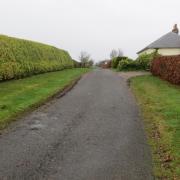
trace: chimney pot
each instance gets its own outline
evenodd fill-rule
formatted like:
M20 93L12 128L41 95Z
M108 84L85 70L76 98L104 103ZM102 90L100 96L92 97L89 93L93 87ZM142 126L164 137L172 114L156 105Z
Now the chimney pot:
M178 30L177 24L175 24L172 31L173 32L177 34L179 33L179 28Z

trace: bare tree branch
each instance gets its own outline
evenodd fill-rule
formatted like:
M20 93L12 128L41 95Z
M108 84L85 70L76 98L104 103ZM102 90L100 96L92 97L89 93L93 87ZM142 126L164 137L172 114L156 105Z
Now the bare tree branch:
M88 63L86 62L90 61L90 56L87 52L83 51L81 51L79 58L82 64L83 63Z
M118 50L114 49L112 50L110 54L110 58L112 59L116 57L120 57L123 56L123 53L121 49L119 48Z

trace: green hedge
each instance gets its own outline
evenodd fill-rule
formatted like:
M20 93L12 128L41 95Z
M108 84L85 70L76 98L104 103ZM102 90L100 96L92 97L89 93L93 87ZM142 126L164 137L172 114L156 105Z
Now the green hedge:
M139 67L139 69L146 70L150 70L151 63L154 58L158 56L159 56L155 51L154 53L150 53L150 54L145 53L141 55L136 59L137 67Z
M71 68L75 65L74 64L70 56L66 51L47 45L31 41L14 38L2 35L0 35L0 81L4 80L21 78L32 75L37 74L54 71L61 70L67 68Z
M127 59L128 58L123 56L121 57L116 57L112 59L112 66L111 64L112 68L117 68L120 61L125 60L123 59Z
M117 65L117 70L120 71L126 71L141 70L150 70L151 63L154 58L160 55L157 55L159 54L153 53L151 54L143 54L139 56L136 60L134 60L127 58L120 61L119 62L118 67Z
M127 58L128 59L125 59L119 62L118 67L117 66L118 71L125 71L136 70L138 68L136 62L131 59Z

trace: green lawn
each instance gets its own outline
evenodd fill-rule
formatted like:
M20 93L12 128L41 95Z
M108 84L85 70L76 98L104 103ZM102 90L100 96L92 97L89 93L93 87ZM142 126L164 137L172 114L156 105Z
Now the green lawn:
M18 80L14 80L3 82L0 83L0 129L4 128L16 117L27 110L35 106L44 102L50 97L56 93L61 90L66 86L79 77L83 74L89 71L89 69L84 69L78 68L80 69L72 69L54 72L42 74Z
M180 87L172 85L156 77L150 75L146 75L148 76L144 76L136 77L131 79L131 87L137 99L142 110L142 114L144 118L145 129L146 129L149 142L152 148L153 163L154 167L154 172L157 179L180 179Z

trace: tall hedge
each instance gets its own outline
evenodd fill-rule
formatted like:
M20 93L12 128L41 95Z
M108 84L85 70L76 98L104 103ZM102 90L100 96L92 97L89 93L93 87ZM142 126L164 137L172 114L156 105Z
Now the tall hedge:
M69 54L65 51L52 46L47 45L31 41L14 38L2 35L0 35L0 81L5 80L12 79L16 79L28 76L35 74L38 74L53 71L61 70L65 68L69 68L73 67L74 64Z
M180 55L176 55L178 56L163 56L155 58L152 62L151 69L152 74L161 77L163 79L168 81L174 84L180 85Z

